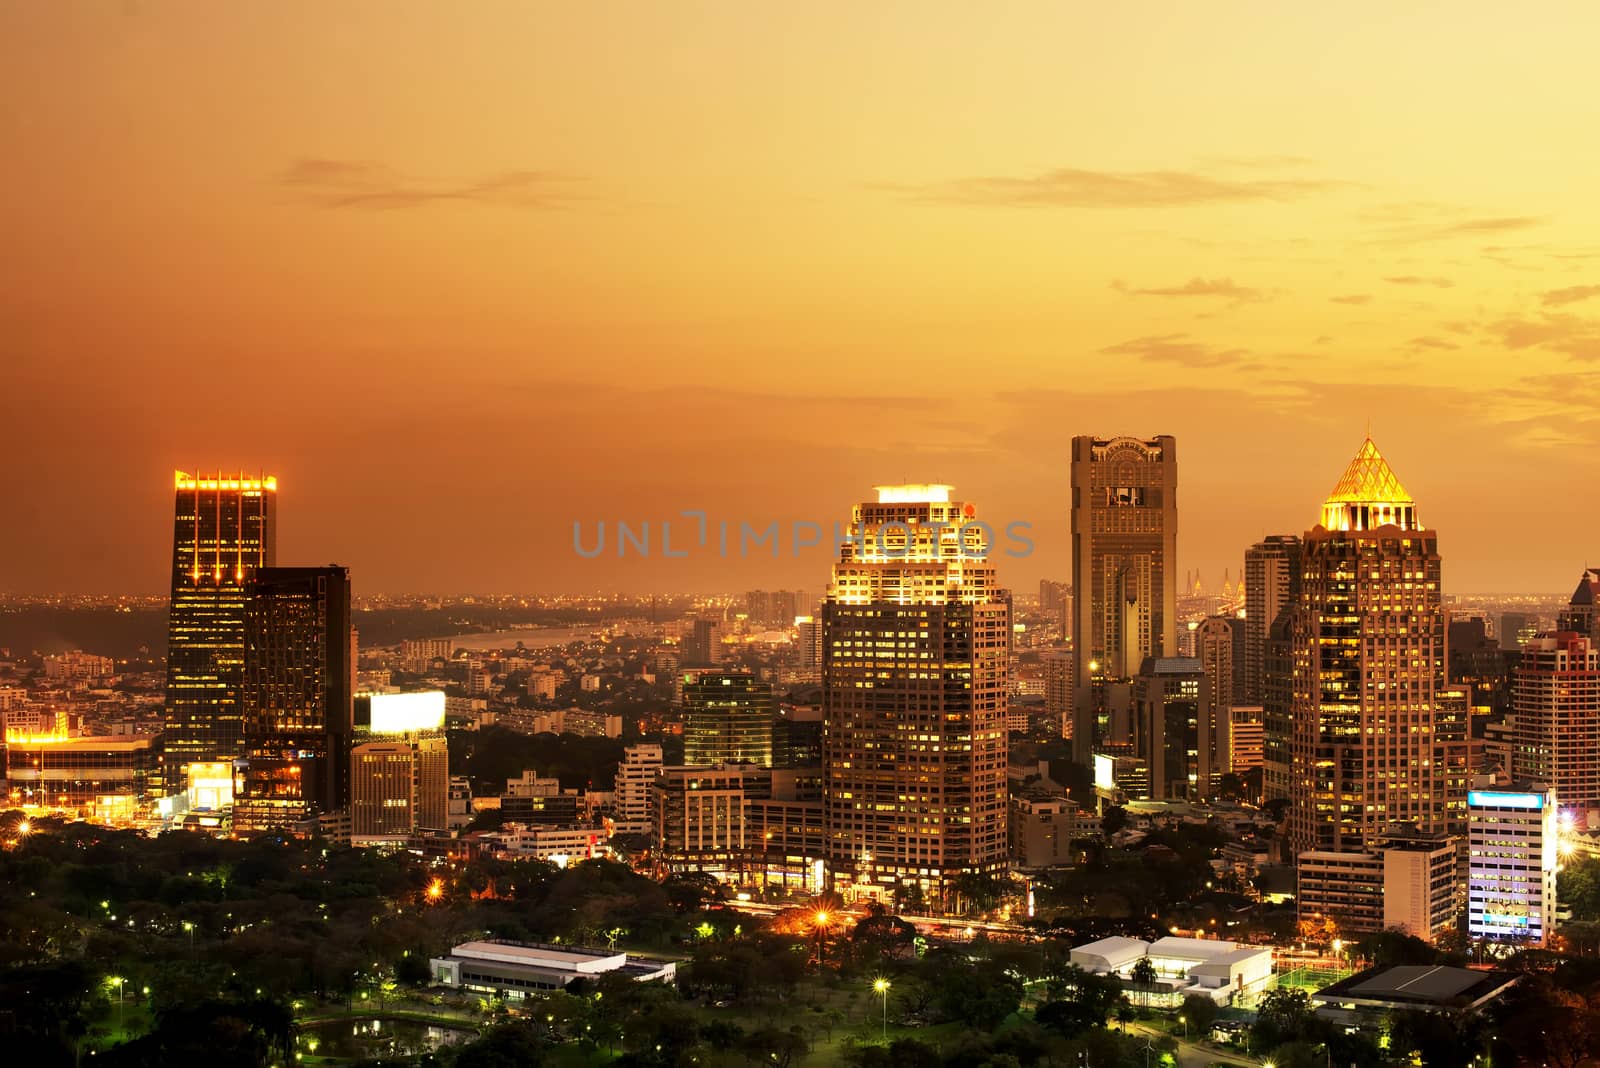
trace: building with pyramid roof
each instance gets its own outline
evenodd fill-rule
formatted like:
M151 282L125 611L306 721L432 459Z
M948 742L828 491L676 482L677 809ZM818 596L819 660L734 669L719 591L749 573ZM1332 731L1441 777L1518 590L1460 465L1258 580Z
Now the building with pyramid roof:
M1363 442L1322 507L1322 522L1306 533L1302 542L1300 595L1291 610L1292 688L1289 749L1290 839L1296 854L1311 853L1323 864L1331 853L1370 857L1397 822L1427 833L1464 831L1468 771L1466 700L1445 688L1445 638L1437 534L1419 524L1415 503L1370 437ZM1341 904L1306 898L1300 905L1303 918L1331 917L1346 930L1362 930L1362 919L1382 912L1355 910L1341 917Z

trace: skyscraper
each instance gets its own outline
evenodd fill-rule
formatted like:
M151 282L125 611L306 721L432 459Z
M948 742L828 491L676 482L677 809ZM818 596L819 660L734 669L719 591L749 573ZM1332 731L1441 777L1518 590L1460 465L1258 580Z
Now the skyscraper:
M239 830L260 830L288 826L311 815L337 810L348 804L350 743L353 729L353 675L350 669L351 596L347 569L335 566L307 568L262 568L249 578L246 589L245 683L243 693L243 744L246 767L234 807L234 827Z
M1205 681L1200 660L1189 657L1148 657L1132 682L1134 742L1135 753L1149 768L1149 797L1157 799L1198 800L1205 792L1201 784L1209 780L1211 768L1203 764L1202 690Z
M1290 838L1294 851L1359 851L1370 848L1391 822L1409 822L1423 831L1442 831L1464 807L1464 798L1452 799L1448 755L1436 735L1439 693L1444 683L1445 635L1436 534L1420 525L1414 500L1407 494L1371 439L1366 439L1324 505L1321 522L1303 537L1303 585L1291 639L1294 658Z
M1234 704L1237 620L1213 615L1202 622L1196 633L1196 652L1203 672L1198 743L1200 762L1197 797L1208 798L1214 796L1221 776L1231 770L1231 710Z
M1294 706L1293 698L1294 658L1293 634L1297 608L1292 605L1277 615L1268 628L1263 654L1262 698L1263 744L1263 801L1290 797L1290 776Z
M1587 825L1589 812L1600 809L1600 653L1587 637L1569 631L1535 636L1523 648L1520 664L1513 674L1512 699L1513 749L1511 775L1519 780L1543 783L1551 787L1562 806L1581 816Z
M1555 923L1558 856L1558 794L1543 785L1519 785L1508 790L1486 789L1469 792L1469 878L1468 937L1535 946L1546 945Z
M691 766L710 766L732 763L749 763L764 767L772 765L773 731L777 708L772 686L746 671L692 671L684 674L683 691L684 764Z
M232 760L240 754L241 692L244 683L245 585L254 570L275 564L277 479L270 476L188 474L175 471L175 516L163 746L164 790L170 794L184 789L185 770L190 763Z
M406 693L368 694L355 697L355 743L350 756L350 792L351 832L354 839L401 838L422 830L445 830L448 826L448 743L444 732L446 696L441 690Z
M1012 635L1010 595L999 587L975 507L953 500L949 485L878 486L876 501L857 504L823 608L824 820L827 856L837 884L847 881L881 895L901 892L914 903L919 895L941 892L957 873L1000 869L1007 856L1006 722Z
M1246 705L1263 702L1263 676L1267 632L1278 615L1297 600L1299 594L1301 546L1299 537L1292 535L1271 535L1249 548L1245 557L1245 621L1243 698Z
M1176 655L1176 445L1171 435L1151 439L1076 437L1072 441L1072 584L1075 596L1076 720L1073 736L1074 759L1085 766L1090 762L1101 716L1099 696L1101 680L1129 680L1147 658Z

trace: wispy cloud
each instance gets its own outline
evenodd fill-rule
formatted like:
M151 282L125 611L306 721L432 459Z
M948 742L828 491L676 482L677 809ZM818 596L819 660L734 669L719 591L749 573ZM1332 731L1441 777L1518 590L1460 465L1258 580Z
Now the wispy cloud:
M1600 285L1580 285L1548 291L1542 294L1541 303L1547 306L1563 306L1600 296Z
M1423 286L1439 288L1453 288L1454 282L1449 279L1435 276L1402 275L1404 276L1389 276L1382 279L1389 284L1406 286Z
M1163 297L1200 297L1221 298L1238 301L1256 301L1266 299L1266 293L1261 290L1237 284L1230 278L1207 279L1199 277L1193 277L1181 285L1149 288L1133 288L1118 280L1112 283L1113 288L1131 295Z
M1537 318L1514 316L1507 316L1490 325L1488 329L1506 347L1515 350L1537 347L1561 353L1582 361L1600 360L1600 321L1566 313L1542 313Z
M1114 172L1062 167L1031 176L972 176L925 184L882 184L875 187L900 194L914 201L976 206L1025 207L1147 208L1227 202L1288 201L1343 187L1350 183L1311 179L1232 179L1191 171Z
M1100 349L1103 354L1133 356L1147 361L1170 363L1193 368L1207 368L1241 364L1249 356L1248 351L1242 348L1218 348L1191 339L1185 334L1169 334L1140 337Z
M1413 337L1408 343L1408 348L1415 350L1429 349L1436 350L1455 350L1460 348L1455 342L1429 335Z
M369 162L310 158L295 161L278 176L280 184L298 189L312 201L326 207L374 210L392 210L448 202L462 202L539 208L558 207L580 199L580 177L553 171L535 170L508 171L474 180L432 181L403 175L384 165Z
M1408 202L1373 206L1362 213L1363 220L1379 224L1382 228L1367 240L1372 244L1406 244L1495 235L1524 230L1541 225L1545 221L1542 217L1522 215L1477 215L1459 206L1427 202Z
M1350 305L1363 305L1369 303L1372 299L1371 295L1367 294L1348 294L1344 295L1340 295L1329 298L1332 302Z

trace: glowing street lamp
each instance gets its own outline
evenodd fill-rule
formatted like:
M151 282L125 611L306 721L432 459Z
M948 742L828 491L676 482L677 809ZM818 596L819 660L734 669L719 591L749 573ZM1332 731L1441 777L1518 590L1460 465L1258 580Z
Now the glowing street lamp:
M442 897L444 890L444 884L441 878L434 878L427 887L425 892L427 899L431 902L436 902Z
M124 1029L124 1007L126 978L118 976L109 976L106 981L108 985L116 986L119 996L119 1032Z
M882 1038L886 1044L887 1008L887 994L891 985L888 979L880 977L874 980L873 985L874 991L880 994L882 999Z

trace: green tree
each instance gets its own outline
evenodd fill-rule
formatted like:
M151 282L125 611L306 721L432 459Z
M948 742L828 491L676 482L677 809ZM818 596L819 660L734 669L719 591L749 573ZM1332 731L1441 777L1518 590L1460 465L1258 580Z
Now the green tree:
M1130 968L1130 977L1142 993L1145 1006L1149 1005L1149 995L1157 979L1157 973L1153 961L1148 957L1142 957Z
M1180 1008L1180 1012L1190 1026L1191 1034L1198 1038L1203 1038L1209 1034L1216 1019L1217 1013L1216 1003L1209 997L1196 994L1192 994L1185 997Z

